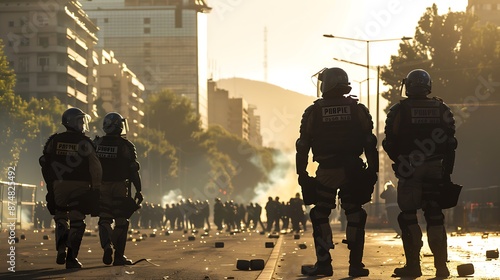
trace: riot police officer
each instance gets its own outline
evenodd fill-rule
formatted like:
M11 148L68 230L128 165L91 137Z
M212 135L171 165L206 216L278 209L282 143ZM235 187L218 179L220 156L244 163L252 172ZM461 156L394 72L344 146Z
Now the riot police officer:
M127 127L127 121L118 113L112 112L105 115L103 122L103 131L107 134L102 137L97 137L94 141L97 151L97 155L102 165L103 171L103 181L101 189L101 207L98 224L100 241L102 247L104 251L102 260L104 264L123 265L132 264L131 260L127 259L124 255L129 224L129 219L143 199L141 192L142 187L139 172L140 167L137 158L136 150L134 144L125 138ZM133 183L136 191L134 198L131 198L131 183ZM111 226L114 220L114 228Z
M92 142L84 133L88 131L88 123L91 117L78 108L69 108L62 114L62 123L67 130L62 133L57 133L50 136L44 147L40 162L44 179L47 185L48 192L46 197L47 201L47 207L54 216L56 227L55 231L57 255L56 264L66 264L66 268L81 268L82 264L78 261L77 257L86 226L84 220L86 214L91 214L86 210L88 202L83 200L92 188L96 190L100 189L102 174L101 164L98 159Z
M310 213L313 230L317 261L315 265L306 271L309 276L324 275L329 276L333 274L332 261L329 250L334 248L329 220L330 210L335 208L335 202L338 189L342 208L346 213L348 224L346 230L346 242L350 251L349 260L349 275L355 277L369 275L369 270L365 268L362 262L367 214L362 205L370 200L374 185L377 179L378 165L378 152L376 148L376 137L372 134L373 124L368 109L353 98L347 95L351 89L347 73L341 68L325 68L319 73L318 80L322 82L319 86L322 96L306 109L302 117L300 129L300 136L296 142L296 165L299 184L301 185L305 204L315 204ZM310 177L307 172L308 154L312 148L313 160L319 163L315 178ZM364 152L367 159L368 167L360 157Z
M394 269L394 275L400 277L418 277L422 275L420 265L420 250L422 246L422 231L418 224L416 211L421 208L424 212L424 216L427 223L427 233L429 246L434 255L434 262L437 277L448 277L450 273L446 265L447 259L447 238L444 223L444 216L438 202L434 199L423 196L426 191L438 188L443 181L449 181L453 168L457 141L455 137L455 122L450 108L440 99L436 97L430 98L432 83L429 73L421 69L410 71L403 81L408 98L401 101L391 107L386 120L385 133L386 137L383 142L383 147L393 162L393 168L398 179L398 204L402 212L398 215L398 222L402 232L401 236L406 258L406 266Z

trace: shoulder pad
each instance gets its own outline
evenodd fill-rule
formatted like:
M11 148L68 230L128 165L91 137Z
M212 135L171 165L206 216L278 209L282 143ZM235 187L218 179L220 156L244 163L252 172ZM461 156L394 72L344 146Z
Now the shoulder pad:
M49 137L46 142L44 146L43 150L45 153L48 144L52 141L55 136L59 134L57 133L55 133L50 136Z
M440 103L444 103L444 100L442 98L435 96L437 97L432 97L433 100L436 100L442 102Z
M395 112L399 110L401 105L401 102L405 101L404 100L399 102L397 103L396 103L390 107L389 111L391 112Z

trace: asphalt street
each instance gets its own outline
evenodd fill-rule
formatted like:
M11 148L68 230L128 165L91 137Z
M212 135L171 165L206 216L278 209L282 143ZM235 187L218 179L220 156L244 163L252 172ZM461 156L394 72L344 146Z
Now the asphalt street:
M10 231L3 230L4 239L0 244L0 279L187 279L191 280L220 279L257 279L261 280L276 279L316 279L301 274L301 265L314 264L315 258L311 231L302 232L298 235L291 233L285 233L270 235L252 231L244 232L190 231L134 230L130 232L125 255L135 261L142 258L150 259L150 262L143 261L133 266L107 266L102 263L102 253L97 232L93 230L87 230L82 243L79 259L83 264L83 269L65 269L64 265L57 265L53 231L17 230L16 235L19 239L19 243L8 244ZM452 275L449 279L500 279L500 261L493 251L500 247L500 237L498 232L478 232L465 233L448 232L449 261L448 266ZM370 275L364 279L391 279L392 271L404 263L404 257L401 240L394 237L394 233L387 229L367 229L364 263L370 271ZM323 279L353 279L348 276L348 251L345 244L341 242L344 236L337 223L333 225L335 249L331 251L333 261L334 275ZM423 276L416 279L435 279L432 254L425 242L421 254ZM471 263L474 268L474 274L459 278L457 266ZM244 267L250 260L254 269L242 270L236 268L238 264ZM254 265L264 262L264 267ZM12 251L16 252L12 258Z

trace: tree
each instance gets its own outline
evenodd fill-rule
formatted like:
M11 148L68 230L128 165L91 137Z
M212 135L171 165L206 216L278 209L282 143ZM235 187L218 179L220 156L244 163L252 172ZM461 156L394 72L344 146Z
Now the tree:
M169 91L163 91L151 94L146 103L144 122L147 128L157 131L169 144L175 152L172 156L176 171L168 176L165 184L171 189L179 188L183 191L184 196L197 197L201 199L207 199L208 194L215 195L215 186L221 182L225 182L229 193L232 189L231 177L234 168L227 156L218 152L212 143L201 138L203 133L200 120L193 109L189 99L175 94ZM152 167L162 166L162 172L166 175L164 162L153 158L149 158ZM150 140L151 144L155 142Z
M0 40L0 136L0 147L3 147L0 151L0 170L6 170L10 166L15 167L18 163L20 154L23 149L27 139L31 139L35 137L37 130L34 114L27 109L27 102L13 92L15 81L15 74L9 66L5 55L4 55L2 42ZM4 178L6 171L0 175L0 178Z
M269 181L268 175L276 165L273 160L272 153L277 151L267 148L259 148L252 145L248 142L228 132L220 126L211 126L206 133L202 136L207 141L213 142L218 151L228 156L236 169L231 178L234 189L232 193L232 197L241 196L255 195L254 190L258 184Z
M0 39L0 95L1 95L6 92L12 91L15 85L15 75L14 70L10 68L9 63L7 60L7 58L4 54L4 45L2 39Z
M500 30L494 25L480 25L477 17L471 14L462 12L449 12L439 16L437 6L429 7L419 21L416 30L413 42L409 44L401 44L397 56L391 56L390 67L382 68L381 79L391 88L381 95L389 101L386 113L390 107L401 99L399 91L401 78L406 76L409 71L416 68L423 68L429 72L433 80L432 95L441 97L452 109L455 115L457 135L459 143L455 168L454 177L458 182L470 187L485 186L496 184L500 181L500 176L497 171L497 158L500 153L500 132L496 129L500 115L498 108L500 97L500 46Z

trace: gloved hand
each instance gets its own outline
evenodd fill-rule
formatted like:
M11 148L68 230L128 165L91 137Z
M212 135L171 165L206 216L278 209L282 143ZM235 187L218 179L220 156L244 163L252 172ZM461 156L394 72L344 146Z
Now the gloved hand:
M139 205L143 200L143 196L141 192L139 191L140 192L136 192L134 197L134 201L136 201L136 204Z
M55 215L56 207L54 192L53 191L49 191L46 195L47 208L49 211L51 215Z

